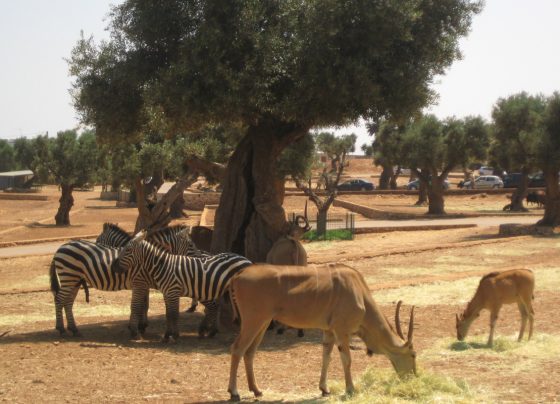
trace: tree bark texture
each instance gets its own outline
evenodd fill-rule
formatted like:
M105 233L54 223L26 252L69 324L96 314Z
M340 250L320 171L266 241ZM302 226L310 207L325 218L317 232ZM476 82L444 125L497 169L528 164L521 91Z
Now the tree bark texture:
M544 176L546 184L545 205L545 210L543 218L538 223L539 225L548 226L558 226L560 223L560 188L558 182L559 181L558 168L554 167L553 168L544 170Z
M296 141L307 133L308 128L298 127L294 125L268 122L249 127L247 134L238 145L229 161L223 183L223 189L219 206L216 212L214 232L211 251L215 253L228 251L240 254L255 262L265 262L267 253L276 239L287 232L289 227L282 204L283 198L283 180L276 175L276 161L282 151L290 144Z
M523 202L528 192L528 177L529 173L527 169L522 169L522 177L519 185L513 193L511 199L510 211L527 211L523 204Z
M444 192L443 187L443 183L444 179L438 175L437 177L433 177L431 182L428 188L428 199L429 203L428 212L430 214L445 214L444 205L444 199L443 194Z
M171 207L179 197L182 197L184 190L196 180L196 175L186 175L178 180L161 199L151 206L149 206L144 193L144 188L140 177L138 177L135 182L137 201L137 205L139 213L135 228L135 233L143 229L156 230L167 226L173 218L171 214Z
M384 164L383 168L379 181L379 189L389 189L391 179L393 176L393 170L392 166L385 166Z
M70 225L70 216L69 218L70 211L74 203L74 199L72 193L74 186L67 184L61 184L61 196L59 200L59 207L57 212L55 216L55 222L57 226L66 226Z

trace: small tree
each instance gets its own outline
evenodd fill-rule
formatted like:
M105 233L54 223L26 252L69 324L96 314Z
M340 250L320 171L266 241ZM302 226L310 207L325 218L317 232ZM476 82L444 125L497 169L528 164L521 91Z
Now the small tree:
M34 141L35 157L34 163L40 175L44 177L46 173L53 177L56 184L60 185L61 193L60 204L55 219L56 225L70 225L70 211L74 203L74 199L72 193L75 187L91 183L95 180L97 155L97 149L93 132L84 132L79 138L75 130L66 130L58 133L56 138L50 138L46 135L39 137Z
M29 169L35 171L35 167L34 162L35 156L34 141L25 137L21 137L16 139L13 146L14 150L14 156L16 164L18 169Z
M445 214L443 193L444 189L444 182L450 172L455 166L467 164L468 161L485 159L488 145L488 133L487 126L481 117L469 117L462 120L450 118L442 122L432 115L428 115L413 122L403 135L403 160L416 174L420 180L428 184L428 213L435 214Z
M519 170L522 175L521 183L512 195L510 207L511 211L521 211L526 210L523 205L523 200L527 194L529 174L538 166L537 151L540 140L541 128L540 124L545 108L545 98L541 95L531 96L523 92L506 98L499 99L493 108L492 114L493 122L493 141L491 153L493 161L508 171Z
M368 131L371 135L375 135L375 139L372 144L374 163L381 166L383 170L380 177L379 184L379 189L396 189L397 180L399 173L395 173L393 168L400 165L402 157L402 146L401 137L403 129L388 121L384 121L381 125L368 124Z
M317 235L320 237L326 233L327 215L329 209L332 205L337 195L337 187L344 169L347 165L346 156L355 150L355 144L357 137L355 134L345 135L337 137L332 133L328 132L324 132L318 134L315 138L315 146L317 153L326 155L328 159L327 164L324 164L316 185L314 191L312 181L312 173L308 172L307 178L293 177L297 187L302 190L317 207ZM325 197L321 198L316 191L320 188L319 184L324 185L325 191Z
M0 139L0 172L9 171L15 169L14 149L12 147L7 141Z

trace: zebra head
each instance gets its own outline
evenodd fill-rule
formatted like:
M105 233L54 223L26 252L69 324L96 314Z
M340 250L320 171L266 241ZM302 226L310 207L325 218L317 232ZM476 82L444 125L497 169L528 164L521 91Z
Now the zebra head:
M111 268L116 273L125 273L129 271L132 273L133 270L140 268L143 262L142 253L142 244L146 237L147 232L143 229L131 239L122 250L117 258L113 262Z
M95 242L101 245L111 247L122 247L126 245L132 238L124 229L120 228L117 224L109 223L104 223L102 232L97 238Z

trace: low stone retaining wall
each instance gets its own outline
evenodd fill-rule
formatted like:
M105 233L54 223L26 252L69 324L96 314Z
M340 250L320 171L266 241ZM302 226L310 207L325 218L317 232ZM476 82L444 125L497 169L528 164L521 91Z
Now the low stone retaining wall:
M476 224L451 224L449 225L428 225L406 226L388 227L390 226L378 227L373 227L355 228L355 234L379 233L383 233L399 231L412 231L441 230L458 229L478 227Z
M353 203L346 201L338 200L334 200L333 206L337 207L341 207L349 210L355 213L361 214L363 216L372 219L399 219L403 220L410 219L414 219L418 216L413 214L408 213L392 212L388 212L365 206Z

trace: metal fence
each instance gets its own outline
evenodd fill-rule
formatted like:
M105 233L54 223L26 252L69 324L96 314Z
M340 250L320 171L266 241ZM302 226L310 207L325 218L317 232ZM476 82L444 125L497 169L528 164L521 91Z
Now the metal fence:
M355 213L351 212L348 212L343 214L332 214L328 213L327 216L326 230L350 230L353 239L355 232ZM318 215L314 216L316 217L311 216L308 220L312 230L317 230L317 221ZM289 216L289 220L294 221L297 215L303 215L299 213L292 212Z

